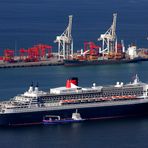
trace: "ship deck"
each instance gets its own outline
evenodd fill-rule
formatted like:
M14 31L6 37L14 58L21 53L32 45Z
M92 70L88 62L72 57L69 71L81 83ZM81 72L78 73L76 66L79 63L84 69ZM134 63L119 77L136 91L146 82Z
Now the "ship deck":
M148 103L148 98L137 98L139 99L125 100L117 100L119 101L115 100L109 101L96 102L86 103L73 104L57 105L59 104L55 105L51 104L51 107L49 103L48 106L43 107L39 107L25 108L20 108L16 109L12 112L10 112L0 113L1 114L6 114L17 113L34 112L47 111L51 110L49 111L60 110L73 109L86 108L99 107L116 106L128 105L137 104L141 104Z

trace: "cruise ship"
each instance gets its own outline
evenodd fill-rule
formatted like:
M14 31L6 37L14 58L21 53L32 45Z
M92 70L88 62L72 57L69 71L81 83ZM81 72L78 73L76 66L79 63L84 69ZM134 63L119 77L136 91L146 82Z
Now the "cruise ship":
M113 85L100 86L93 83L91 87L80 87L78 84L78 78L74 77L67 80L66 85L62 87L52 88L46 91L39 90L39 87L31 85L27 91L21 94L14 97L7 101L0 101L0 125L9 126L23 125L27 125L42 124L43 120L46 116L58 116L62 119L67 119L71 118L72 113L76 110L81 114L82 119L87 120L91 120L111 118L116 118L127 117L148 115L148 84L140 81L136 74L133 81L129 83L125 84L122 82L117 82Z

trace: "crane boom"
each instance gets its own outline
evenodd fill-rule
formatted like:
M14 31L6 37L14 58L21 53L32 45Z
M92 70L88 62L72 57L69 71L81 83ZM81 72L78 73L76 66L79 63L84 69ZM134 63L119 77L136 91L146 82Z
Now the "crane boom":
M72 32L72 20L73 16L71 15L69 15L69 21L68 25L66 29L61 35L56 37L55 43L58 43L58 53L59 59L61 58L66 59L70 57L68 56L73 56L73 40L71 32Z
M100 53L104 53L102 54L106 53L108 54L109 52L115 49L115 43L117 39L116 34L116 27L117 13L114 13L113 16L113 21L111 27L104 33L106 34L101 34L99 39L98 37L98 41L102 41L102 50L101 48Z

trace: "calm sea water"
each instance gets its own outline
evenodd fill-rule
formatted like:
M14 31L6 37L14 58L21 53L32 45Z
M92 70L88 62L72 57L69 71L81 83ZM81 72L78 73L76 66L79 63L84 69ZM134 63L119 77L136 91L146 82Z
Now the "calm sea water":
M18 49L22 47L26 48L31 47L35 44L44 43L52 45L55 51L57 46L52 42L55 40L56 36L62 34L66 27L68 23L68 15L73 15L73 29L72 33L74 40L74 45L75 49L83 48L83 41L93 41L97 42L97 38L99 37L101 33L105 33L110 26L112 22L112 13L118 13L117 24L117 31L118 39L123 39L127 47L131 43L136 43L140 47L148 47L148 42L146 39L148 35L148 28L147 30L148 22L147 7L148 3L147 0L127 0L129 1L121 0L102 0L104 1L98 0L40 0L1 0L0 3L0 48L1 54L4 48Z
M59 147L72 148L78 147L85 148L96 147L109 148L107 147L116 148L137 148L141 147L143 148L147 148L148 144L147 142L148 132L148 117L143 118L135 118L107 120L78 123L50 126L40 126L24 127L4 128L0 128L0 143L1 147L11 147L9 146L23 148L30 147L30 148L34 147L38 148L42 147L46 147L61 148ZM26 91L33 80L35 85L38 81L41 89L47 90L51 87L61 86L65 85L65 82L68 77L75 76L79 76L79 86L91 86L94 81L97 85L110 84L114 84L118 81L122 81L126 83L132 80L133 75L137 73L139 76L141 81L145 81L148 82L147 76L148 74L147 68L148 62L143 62L138 64L131 64L100 66L77 67L73 68L65 68L61 66L49 67L18 68L14 69L0 69L0 89L1 99L6 99L19 93Z
M145 39L148 35L148 0L131 0L127 1L121 0L105 0L101 1L97 0L45 0L0 0L0 54L2 54L4 48L10 48L15 49L15 42L18 50L21 46L27 48L38 43L44 43L52 45L56 52L56 46L53 42L56 36L63 32L67 24L69 14L74 14L73 25L73 36L75 49L83 48L83 41L95 41L99 37L100 33L104 33L110 26L112 19L112 13L116 12L118 13L117 32L119 39L124 39L127 47L132 42L136 43L139 47L148 47L148 40ZM62 148L73 148L77 147L84 148L100 148L147 148L148 146L147 140L148 134L148 117L146 118L126 119L119 119L99 121L86 122L75 124L70 124L50 126L17 127L15 128L0 128L0 147L10 147L30 148L34 147L38 148L43 147ZM61 66L49 67L18 68L14 69L0 69L0 100L6 100L15 95L26 91L33 80L34 84L38 82L41 89L47 90L51 87L56 87L65 85L66 79L72 76L76 76L79 77L79 86L91 86L95 81L97 85L112 84L117 82L115 81L122 81L126 83L132 80L133 75L138 74L141 80L148 82L147 78L148 74L147 68L148 62L143 62L136 64L111 65L101 66L96 66L76 67L66 68Z

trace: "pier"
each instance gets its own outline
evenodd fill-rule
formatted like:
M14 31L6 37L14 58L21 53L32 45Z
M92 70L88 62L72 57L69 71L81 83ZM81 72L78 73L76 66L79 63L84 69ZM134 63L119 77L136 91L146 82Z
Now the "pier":
M30 67L45 66L53 66L64 65L64 64L63 60L59 60L55 58L51 58L51 59L43 61L33 62L22 62L16 61L18 62L11 63L0 61L0 68L13 68L26 67Z

